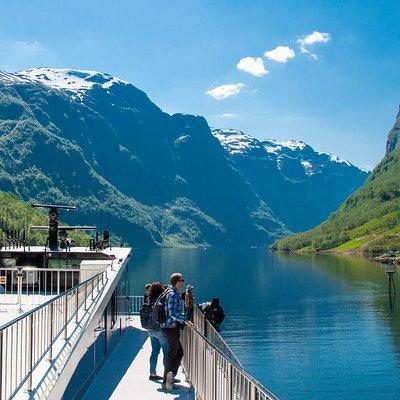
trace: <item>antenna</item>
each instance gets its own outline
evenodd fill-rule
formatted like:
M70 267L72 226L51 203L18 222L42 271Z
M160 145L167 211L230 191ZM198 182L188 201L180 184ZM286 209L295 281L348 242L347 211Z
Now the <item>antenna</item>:
M49 224L48 228L49 236L49 244L50 250L58 250L58 225L59 221L58 218L59 214L59 210L67 210L67 211L76 209L76 207L72 206L55 205L51 205L38 203L34 203L31 207L38 208L45 208L49 210L48 214L49 218ZM36 229L33 226L32 229Z

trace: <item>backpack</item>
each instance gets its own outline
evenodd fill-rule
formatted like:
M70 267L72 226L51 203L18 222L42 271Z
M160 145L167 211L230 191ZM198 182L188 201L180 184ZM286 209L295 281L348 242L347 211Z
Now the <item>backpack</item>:
M158 297L154 304L152 308L152 312L150 317L151 323L152 325L158 327L152 329L159 329L161 328L161 324L163 324L167 318L165 307L166 298L168 290L166 290Z
M142 327L145 329L150 330L148 329L153 329L150 325L150 318L152 311L152 305L146 301L139 310L140 322Z
M139 311L141 325L144 329L149 330L157 330L161 328L161 324L166 320L165 305L166 292L164 292L155 301L150 303L150 299L145 303L142 306Z

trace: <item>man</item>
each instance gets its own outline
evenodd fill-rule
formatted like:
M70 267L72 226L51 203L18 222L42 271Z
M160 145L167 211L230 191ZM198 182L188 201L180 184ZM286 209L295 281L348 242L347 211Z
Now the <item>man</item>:
M167 318L162 326L162 330L166 337L168 342L168 356L166 361L163 382L167 391L171 391L173 388L174 378L177 372L183 356L183 349L180 340L180 330L179 325L185 325L189 328L195 327L191 321L187 320L182 312L180 291L184 285L184 280L182 274L178 273L171 274L170 280L171 286L169 287L166 295L165 308Z

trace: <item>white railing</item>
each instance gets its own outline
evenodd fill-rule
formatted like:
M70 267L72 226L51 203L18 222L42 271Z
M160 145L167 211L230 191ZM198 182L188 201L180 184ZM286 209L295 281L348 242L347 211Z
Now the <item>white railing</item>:
M127 295L128 305L128 311L129 315L139 315L140 308L141 308L144 302L144 296L130 295L128 297Z
M28 392L32 391L32 374L40 362L46 357L51 364L53 358L53 346L56 340L62 335L64 339L68 339L68 325L75 317L75 321L78 325L80 321L88 312L88 303L95 300L102 291L108 280L107 269L104 270L53 298L16 319L0 327L0 400L9 400L25 385Z
M182 331L181 340L184 350L184 357L182 363L187 377L195 391L197 400L277 400L277 398L245 370L233 352L220 334L204 316L196 304L193 311L193 321L196 326L195 330L186 328ZM143 302L143 296L128 296L130 303L130 315L137 315Z
M195 390L197 400L278 400L275 396L258 382L239 365L234 362L230 359L196 328L191 329L185 328L181 336L181 340L184 351L183 366L188 379Z
M0 305L8 304L23 305L37 305L46 301L51 297L56 296L68 290L98 273L99 269L87 270L89 269L82 270L74 268L42 268L26 267L24 268L0 268Z
M193 310L193 321L201 334L203 335L226 356L229 360L243 368L243 367L239 360L220 334L209 321L205 318L204 314L196 304Z

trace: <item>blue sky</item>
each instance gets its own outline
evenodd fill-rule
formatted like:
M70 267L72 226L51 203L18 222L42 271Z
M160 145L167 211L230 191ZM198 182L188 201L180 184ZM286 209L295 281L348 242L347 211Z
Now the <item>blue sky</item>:
M239 128L259 138L292 139L303 140L318 150L334 153L362 167L373 167L383 156L387 133L393 124L400 100L399 66L400 62L400 1L382 1L208 1L102 1L0 0L0 68L11 72L34 66L68 67L104 71L128 80L147 93L156 104L169 113L181 112L205 116L211 126ZM223 93L236 88L238 94L218 100L207 94ZM212 91L216 87L227 84L236 86ZM265 54L278 46L288 47L272 53Z

